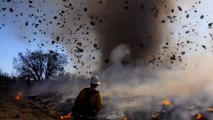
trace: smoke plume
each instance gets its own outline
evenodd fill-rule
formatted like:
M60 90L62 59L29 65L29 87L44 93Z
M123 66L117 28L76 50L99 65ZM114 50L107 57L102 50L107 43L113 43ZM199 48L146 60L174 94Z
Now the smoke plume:
M171 8L173 8L173 4L172 1L166 0L148 0L150 1L144 0L136 0L132 1L124 0L105 0L101 1L95 0L91 0L88 2L91 21L95 27L98 38L101 48L101 58L102 66L105 66L104 62L107 63L110 61L110 55L113 49L121 44L126 44L130 48L132 61L138 60L142 63L146 62L152 57L156 55L158 51L163 40L161 38L161 33L163 28L160 28L161 21L159 18L165 14L170 12Z

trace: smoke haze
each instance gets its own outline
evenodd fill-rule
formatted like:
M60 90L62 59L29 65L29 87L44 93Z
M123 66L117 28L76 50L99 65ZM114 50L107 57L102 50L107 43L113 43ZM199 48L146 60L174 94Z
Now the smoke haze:
M213 78L210 70L213 66L212 62L213 58L211 55L210 57L208 52L202 55L202 59L196 54L191 55L190 58L186 61L188 64L187 68L174 68L176 69L169 68L162 68L157 70L149 69L149 67L129 65L127 66L123 66L115 61L112 66L105 70L102 74L101 79L104 81L100 88L104 97L110 97L113 109L119 111L123 111L127 110L134 111L138 111L142 110L149 111L157 110L162 100L167 99L171 100L174 106L184 106L186 110L175 111L183 119L191 119L190 116L194 115L202 111L206 111L209 106L212 106L213 96L212 92Z

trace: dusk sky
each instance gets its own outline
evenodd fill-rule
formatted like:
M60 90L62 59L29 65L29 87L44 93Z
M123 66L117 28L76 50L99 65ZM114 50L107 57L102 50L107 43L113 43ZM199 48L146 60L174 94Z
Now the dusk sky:
M4 0L3 4L0 4L0 69L7 73L12 74L15 72L13 68L13 63L12 65L13 58L17 56L19 52L25 52L27 49L32 50L36 50L40 49L44 50L53 49L61 51L64 44L63 45L57 44L52 45L51 42L53 38L51 36L54 31L55 27L54 25L49 25L47 28L44 24L40 29L45 31L47 35L38 33L40 34L35 35L34 32L39 31L32 27L27 27L23 25L27 25L26 21L29 20L29 24L33 23L33 19L28 17L28 14L35 12L38 4L39 8L42 13L37 13L40 14L46 13L47 14L44 18L47 22L52 21L52 23L55 23L54 18L55 14L60 7L60 3L58 6L54 3L57 3L57 0L53 2L47 1L50 5L47 10L46 6L41 3L37 4L35 0L35 9L28 9L28 2L25 1L21 4L20 0L17 2L12 1L10 2L5 2L8 0ZM202 45L199 46L205 45L209 49L212 45L212 38L210 34L213 34L213 29L209 25L213 20L213 0L202 0L201 3L193 7L194 3L194 0L188 0L183 2L180 1L175 4L182 7L183 11L188 11L188 13L182 13L177 15L185 19L179 19L178 22L172 25L168 25L171 32L174 31L186 32L188 30L183 28L184 24L186 24L186 27L189 27L189 31L194 28L196 32L189 35L183 36L184 39L205 39L195 42ZM174 39L178 39L178 34L173 36ZM185 20L186 14L189 14L189 18ZM73 48L70 46L65 48L65 51L70 51L66 48ZM77 37L81 38L82 37L76 34ZM78 7L80 6L75 6L75 2L73 7ZM23 16L19 14L23 12ZM200 1L196 0L197 4ZM203 50L201 46L199 49ZM34 42L33 39L37 39ZM16 16L18 13L18 17ZM12 8L13 10L9 9ZM44 44L44 46L41 45Z

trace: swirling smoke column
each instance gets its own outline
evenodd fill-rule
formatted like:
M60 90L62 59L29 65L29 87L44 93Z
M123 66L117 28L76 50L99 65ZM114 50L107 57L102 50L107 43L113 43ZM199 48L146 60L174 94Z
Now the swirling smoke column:
M95 26L101 48L101 55L102 67L106 66L108 62L110 62L109 58L111 53L113 49L122 44L127 45L131 52L131 56L128 58L131 58L124 62L134 61L138 61L144 64L150 57L155 55L159 49L161 42L161 31L164 31L158 26L165 21L158 20L162 14L166 14L172 11L173 3L169 0L127 0L91 0L88 1L91 23L91 24Z

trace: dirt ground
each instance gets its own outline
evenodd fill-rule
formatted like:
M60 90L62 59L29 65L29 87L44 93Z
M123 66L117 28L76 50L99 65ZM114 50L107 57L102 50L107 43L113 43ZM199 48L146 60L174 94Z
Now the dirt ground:
M53 111L49 110L47 113L47 110L48 108L45 109L46 111L43 111L45 110L41 108L44 107L40 105L33 101L29 99L23 98L21 100L17 101L16 98L16 92L13 90L9 89L7 85L1 82L0 87L0 120L56 120L58 116L57 115L55 111Z
M20 105L17 103L13 101L9 100L7 101L1 101L0 104L1 104L0 107L0 119L3 120L56 120L56 118L51 117L41 113L38 109L29 108L25 106L21 105Z

